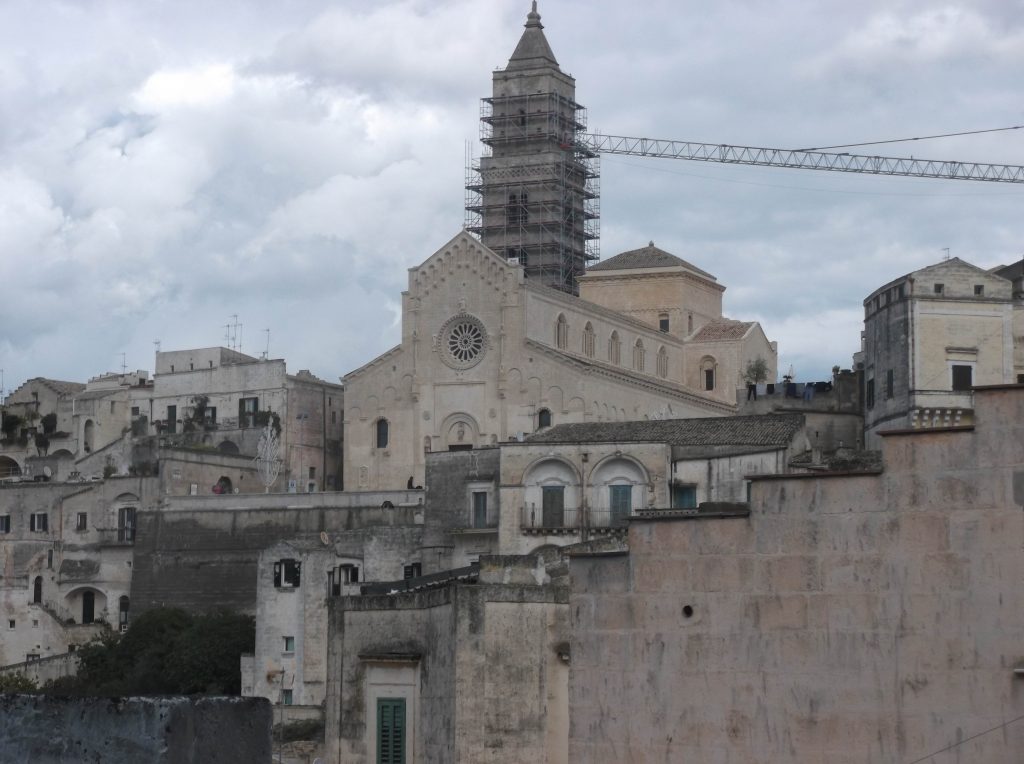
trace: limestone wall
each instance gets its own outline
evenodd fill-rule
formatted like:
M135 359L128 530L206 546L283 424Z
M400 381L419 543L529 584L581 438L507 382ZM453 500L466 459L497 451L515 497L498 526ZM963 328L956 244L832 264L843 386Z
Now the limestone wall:
M949 759L982 764L1014 762L1024 748L1024 724L1001 725L1024 714L1024 685L1013 669L1024 664L1024 552L1024 388L976 391L977 426L973 431L925 432L885 439L884 475L855 477L783 477L754 483L750 518L632 522L627 555L572 559L571 759L590 762L656 761L831 762L909 762L963 741Z

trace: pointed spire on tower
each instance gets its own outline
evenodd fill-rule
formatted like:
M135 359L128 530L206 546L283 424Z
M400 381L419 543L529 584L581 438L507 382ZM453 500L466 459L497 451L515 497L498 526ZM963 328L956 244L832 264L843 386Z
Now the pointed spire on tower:
M518 44L509 61L507 69L525 68L552 65L557 69L558 64L542 30L544 28L540 21L541 17L537 10L537 1L533 0L531 10L528 14L524 32Z

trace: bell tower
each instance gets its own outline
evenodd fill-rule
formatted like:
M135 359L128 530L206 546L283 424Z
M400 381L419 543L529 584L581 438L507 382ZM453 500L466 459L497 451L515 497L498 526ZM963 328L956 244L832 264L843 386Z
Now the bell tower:
M515 258L524 266L526 277L573 294L578 294L577 278L585 271L587 262L598 258L599 208L597 155L584 146L580 138L586 127L586 110L575 101L575 79L562 72L547 41L534 0L522 36L506 67L493 73L491 96L481 100L480 138L485 147L482 158L470 166L467 179L466 228L479 236L483 244L509 260Z

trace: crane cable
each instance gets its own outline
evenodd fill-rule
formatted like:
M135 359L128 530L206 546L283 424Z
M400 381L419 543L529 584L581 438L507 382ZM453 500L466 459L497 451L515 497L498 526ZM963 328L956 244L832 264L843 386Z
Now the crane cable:
M1024 128L1024 125L959 132L915 137L836 145L796 149L793 151L821 151L834 149L876 145L925 140L997 132L1016 130Z

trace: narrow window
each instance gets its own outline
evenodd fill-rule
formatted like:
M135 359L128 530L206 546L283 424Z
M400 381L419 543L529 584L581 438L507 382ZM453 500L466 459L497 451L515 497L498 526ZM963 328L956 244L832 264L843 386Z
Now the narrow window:
M43 580L41 576L37 576L34 580L33 585L33 604L42 604L42 590Z
M35 532L48 532L48 515L45 513L33 513L30 517L30 531Z
M984 296L984 285L974 285L974 292L975 296Z
M556 324L556 344L559 349L565 349L568 345L568 323L564 315L560 314L558 317Z
M668 355L666 349L663 347L659 349L657 360L657 375L662 378L667 378L668 374Z
M85 591L82 595L82 618L81 622L84 624L92 624L95 620L95 594L91 591Z
M389 430L388 420L381 418L376 421L376 448L383 449L388 446Z
M282 689L282 704L288 706L293 705L293 690L289 689Z
M78 512L76 516L76 531L83 531L87 530L88 520L88 516L86 512Z
M332 410L331 415L331 423L336 425L337 421L337 412Z
M487 492L483 491L474 491L472 494L472 522L474 528L483 528L487 527Z
M952 365L952 387L953 391L969 391L972 386L972 374L973 370L972 366L966 365Z
M873 408L875 401L875 382L873 377L867 380L865 397L867 409Z
M565 527L564 508L564 486L542 486L542 517L544 527L553 528Z
M377 698L377 764L406 764L405 748L406 722L405 724L406 708L405 700L400 698Z
M936 283L934 286L934 294L939 295L944 294L944 284L940 283Z
M119 597L118 618L119 631L123 633L127 631L129 620L129 613L130 603L128 595Z
M47 551L47 568L51 570L53 569L53 561L54 553L52 549Z
M310 480L314 480L316 476L316 468L312 466L308 468L308 479Z
M890 399L894 397L894 370L888 369L886 375L886 398Z
M704 370L704 386L705 390L710 391L715 389L715 372L713 368L708 368Z
M140 412L140 408L138 406L135 406L131 407L131 417L135 417L139 416Z
M668 314L659 314L659 330L663 332L669 332L670 325L669 320Z
M11 630L15 630L16 626L16 621L12 619L9 619L8 624L8 629Z
M11 519L10 515L0 515L0 532L5 534L10 533L11 529Z
M595 348L595 335L592 325L589 321L585 326L582 338L582 350L584 355L588 357L594 357Z
M645 363L645 349L642 340L638 339L633 350L633 366L636 371L644 371Z
M121 507L118 511L118 542L133 543L135 539L136 519L136 509L133 507Z
M613 526L626 524L632 508L632 485L613 485L609 487L610 494L609 498L610 504L611 523Z
M283 652L288 653L293 653L295 649L295 636L284 636L283 639L284 644L283 647Z
M615 365L620 365L621 345L617 331L613 331L609 339L608 352L608 358L609 362Z
M552 423L552 415L549 409L543 408L538 411L538 428L550 427Z
M176 405L170 405L167 407L166 420L166 432L172 434L176 432L177 409Z

